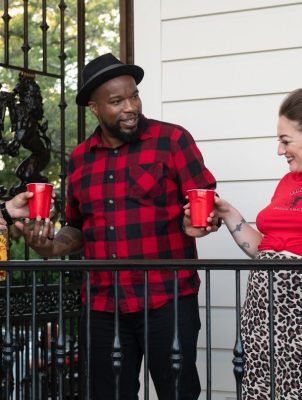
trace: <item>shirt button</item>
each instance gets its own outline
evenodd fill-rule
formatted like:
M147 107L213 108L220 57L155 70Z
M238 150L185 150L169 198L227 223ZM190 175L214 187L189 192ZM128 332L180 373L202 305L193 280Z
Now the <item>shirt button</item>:
M117 258L117 255L114 253L113 252L111 256L113 259Z
M114 178L114 177L111 173L109 176L109 179L113 180Z
M115 229L114 226L110 226L109 228L110 230L114 230Z
M115 149L114 152L114 154L118 154L118 149Z
M110 199L109 198L109 202L108 200L109 204L114 204L114 200Z

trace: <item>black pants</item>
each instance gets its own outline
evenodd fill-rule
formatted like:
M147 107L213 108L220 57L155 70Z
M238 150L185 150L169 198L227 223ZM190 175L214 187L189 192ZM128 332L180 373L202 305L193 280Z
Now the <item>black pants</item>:
M171 351L173 336L173 300L158 310L149 310L149 369L159 400L175 400L174 381L171 366ZM114 400L114 391L115 383L111 357L113 341L114 315L110 313L91 311L91 384L92 400ZM179 299L179 334L181 346L182 362L179 390L179 400L197 400L200 393L200 385L196 365L197 343L198 333L200 329L200 322L197 296L187 296ZM120 383L120 400L138 400L139 382L139 376L144 349L144 312L130 314L120 314L120 337L123 356Z

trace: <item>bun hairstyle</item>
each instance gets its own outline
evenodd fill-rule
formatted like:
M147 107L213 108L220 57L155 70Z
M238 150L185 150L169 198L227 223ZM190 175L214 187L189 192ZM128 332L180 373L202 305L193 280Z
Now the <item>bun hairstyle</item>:
M293 121L297 122L302 133L302 89L300 88L289 93L282 103L281 104L279 111L279 117L283 116L292 121Z

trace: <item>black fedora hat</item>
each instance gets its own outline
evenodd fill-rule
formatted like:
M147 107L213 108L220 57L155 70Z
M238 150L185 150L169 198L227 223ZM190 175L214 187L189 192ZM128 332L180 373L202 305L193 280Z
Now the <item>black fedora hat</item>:
M76 102L78 105L87 106L91 95L92 91L102 84L109 80L122 75L132 75L138 85L144 77L144 70L138 66L130 64L125 64L120 61L110 53L106 54L102 55L91 61L84 67L82 75L83 85L76 98Z

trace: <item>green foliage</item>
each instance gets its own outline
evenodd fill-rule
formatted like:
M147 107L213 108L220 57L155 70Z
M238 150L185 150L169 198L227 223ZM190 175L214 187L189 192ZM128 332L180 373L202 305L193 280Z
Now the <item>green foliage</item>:
M11 18L9 22L9 66L22 68L27 65L22 46L28 46L28 69L43 72L43 57L47 59L47 73L54 76L45 76L36 73L35 78L40 87L43 99L44 115L48 122L47 136L51 139L52 146L51 161L42 174L47 177L50 182L54 183L59 195L61 176L67 172L61 169L61 165L66 166L71 151L77 143L77 108L75 101L77 86L77 0L67 0L63 3L58 0L48 0L46 21L48 28L45 32L47 46L43 55L43 32L41 28L42 20L41 0L34 0L27 2L13 0L8 2L10 6L8 12ZM86 4L85 44L86 48L86 63L98 55L109 52L119 56L119 0L88 0ZM8 188L19 183L14 173L16 168L20 162L30 155L29 151L21 147L18 157L10 157L6 155L0 155L0 184ZM12 68L0 67L0 82L2 86L1 90L12 91L18 79L19 70ZM0 18L0 63L4 63L5 46L4 35L4 19ZM86 116L86 129L85 136L89 136L98 123L87 109ZM28 44L24 40L24 3L28 3ZM8 141L13 139L14 133L10 131L8 115L5 121L5 128L4 137ZM12 252L12 258L20 258L19 248L24 248L23 242L15 242ZM65 82L61 80L60 56L63 48L66 58L64 64ZM60 44L63 9L58 4L65 4L64 15L64 47ZM0 2L0 9L1 17L4 13L4 2ZM64 120L61 116L61 108L64 112Z

